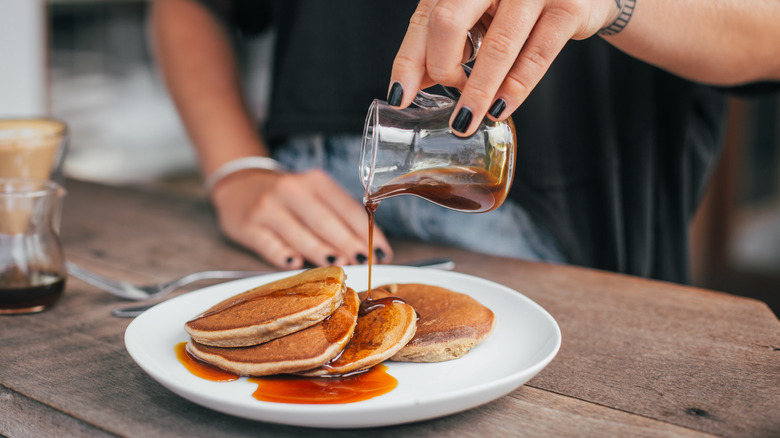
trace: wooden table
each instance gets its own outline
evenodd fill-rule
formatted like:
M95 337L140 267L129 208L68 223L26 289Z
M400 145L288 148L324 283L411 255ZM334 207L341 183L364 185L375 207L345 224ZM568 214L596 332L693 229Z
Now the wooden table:
M558 356L530 382L509 395L466 412L434 420L371 430L372 436L710 436L741 437L780 436L780 323L765 304L749 299L688 287L573 267L524 262L463 251L395 241L398 262L445 255L455 260L457 271L483 277L520 291L547 309L562 327L563 343ZM364 436L365 430L316 430L254 422L210 411L174 395L151 379L133 362L123 346L123 333L130 320L110 317L110 310L126 302L70 277L63 300L42 314L0 317L0 434L8 436L234 436ZM136 281L159 281L192 271L210 268L253 269L265 267L257 258L225 241L218 233L213 213L204 197L185 193L116 188L70 181L61 234L69 259L108 275Z

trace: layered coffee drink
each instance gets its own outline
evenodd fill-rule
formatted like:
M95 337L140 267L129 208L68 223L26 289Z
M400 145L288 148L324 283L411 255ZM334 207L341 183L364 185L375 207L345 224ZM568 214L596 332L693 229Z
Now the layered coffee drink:
M60 121L48 119L17 119L13 120L0 120L0 177L14 177L37 178L46 180L51 178L57 174L64 151L64 141L66 133L66 125Z
M64 259L57 233L59 226L59 213L63 189L50 179L60 179L60 166L65 153L66 125L59 120L42 119L27 119L0 120L0 314L39 312L53 305L63 293L65 280Z

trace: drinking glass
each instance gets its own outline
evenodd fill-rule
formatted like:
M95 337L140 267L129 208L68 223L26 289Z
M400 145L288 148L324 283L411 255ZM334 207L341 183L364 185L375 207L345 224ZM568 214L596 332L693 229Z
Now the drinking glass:
M48 180L62 181L61 167L66 153L68 142L68 131L65 123L58 120L43 118L31 119L0 119L0 177L17 177L36 178Z
M66 191L58 184L49 180L28 178L0 178L0 314L39 312L53 305L60 297L64 289L66 274L63 251L58 232L58 224L61 199Z

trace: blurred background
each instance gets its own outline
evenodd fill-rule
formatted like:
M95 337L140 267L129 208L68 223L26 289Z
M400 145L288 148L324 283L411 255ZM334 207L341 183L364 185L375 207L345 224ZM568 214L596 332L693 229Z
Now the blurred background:
M46 114L65 120L71 128L71 149L65 164L67 177L109 184L124 184L181 187L183 181L199 188L195 158L174 108L155 69L146 38L145 19L150 0L0 0L0 110L0 117L35 116ZM732 99L724 154L702 207L697 215L692 232L692 265L695 285L761 299L770 304L776 313L780 313L780 97L776 94L752 99ZM245 64L257 81L246 85L258 117L263 118L267 91L268 34L248 44L252 56Z
M50 115L67 121L71 134L71 146L64 169L68 177L111 184L136 184L168 178L196 174L196 160L174 107L155 68L146 33L146 16L150 0L0 0L0 52L5 60L12 58L13 62L0 65L0 117ZM267 63L269 36L264 35L249 43L246 51L253 54L243 67L260 72L252 75L254 82L246 85L258 117L263 118L267 81L266 69L257 66Z

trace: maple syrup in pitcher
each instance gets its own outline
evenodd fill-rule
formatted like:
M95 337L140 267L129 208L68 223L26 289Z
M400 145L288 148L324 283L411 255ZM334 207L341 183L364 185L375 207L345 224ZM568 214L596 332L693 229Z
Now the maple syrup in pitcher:
M508 193L508 186L505 178L497 178L482 168L463 168L456 167L414 172L399 177L388 182L375 192L366 196L363 200L369 221L368 230L369 248L373 248L373 233L375 212L382 200L399 195L414 195L448 208L458 211L476 213L491 211L502 204ZM372 288L371 278L372 274L373 251L369 251L368 265L369 269L368 282L369 299Z
M456 137L448 125L456 105L454 97L441 96L420 91L413 101L414 105L404 109L395 108L380 100L374 100L369 108L364 127L359 168L361 182L366 191L363 199L369 221L369 290L370 294L373 257L373 236L374 214L381 200L400 195L414 195L447 208L462 212L481 213L496 209L506 199L514 174L516 139L515 127L511 118L497 122L484 118L472 136Z

